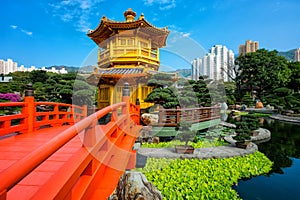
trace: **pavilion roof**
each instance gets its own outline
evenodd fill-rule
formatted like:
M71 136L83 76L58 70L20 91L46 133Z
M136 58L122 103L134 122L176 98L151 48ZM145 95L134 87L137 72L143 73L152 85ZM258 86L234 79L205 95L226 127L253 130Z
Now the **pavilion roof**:
M129 21L127 20L123 22L115 21L108 19L104 16L101 20L100 24L98 26L95 30L90 30L87 34L97 45L101 46L101 42L102 43L106 40L124 31L129 30L136 30L136 34L142 33L143 35L147 35L147 37L150 37L152 41L152 45L155 47L162 47L166 45L166 40L168 35L170 31L166 28L168 27L162 28L158 28L154 26L144 19L144 15L143 14L136 20L134 20L135 14L131 9L128 9L123 15L127 18L125 14L129 12L129 14L133 15L133 20Z

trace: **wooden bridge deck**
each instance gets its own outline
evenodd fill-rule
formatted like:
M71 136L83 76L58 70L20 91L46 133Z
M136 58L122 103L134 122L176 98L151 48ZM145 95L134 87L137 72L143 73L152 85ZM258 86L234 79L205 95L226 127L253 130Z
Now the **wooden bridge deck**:
M71 157L82 151L82 142L79 136L75 136L72 140L50 157L43 163L27 176L22 180L13 188L8 192L7 197L9 199L20 199L20 194L22 194L22 199L31 199L36 192L54 176ZM52 128L47 128L39 130L31 134L22 134L9 137L0 140L0 174L8 168L15 164L20 160L28 156L37 149L45 144L70 126L64 126L60 127Z
M7 193L7 199L11 200L26 199L52 199L51 195L48 197L44 195L48 192L57 191L57 188L70 187L65 183L60 183L56 180L62 179L66 180L73 179L74 173L78 173L77 166L72 165L73 162L82 162L84 163L87 158L93 156L86 148L83 148L83 133L79 133L65 145L49 157L40 165L31 172L11 189ZM60 127L54 127L41 129L30 134L21 134L13 135L9 137L5 137L0 140L0 178L2 172L9 168L13 167L17 169L21 169L23 160L36 159L33 156L36 150L43 146L60 134L60 133L72 126L64 126ZM102 197L108 197L113 190L124 170L125 169L110 170L110 172L105 175L105 168L109 168L111 166L105 166L105 162L101 168L103 171L102 179L105 180L105 176L110 176L106 178L111 181L115 179L115 182L98 182L98 187L95 187L89 199L102 199ZM88 174L88 169L82 169L82 173L75 186L84 184L85 180L84 175ZM71 199L82 196L75 188L70 195ZM128 163L124 156L121 158L115 158L116 166L117 166L119 162ZM98 125L98 129L106 129L109 124L104 125ZM93 164L94 169L99 163ZM7 179L0 181L8 181ZM105 154L105 151L101 153ZM86 177L88 180L89 176Z

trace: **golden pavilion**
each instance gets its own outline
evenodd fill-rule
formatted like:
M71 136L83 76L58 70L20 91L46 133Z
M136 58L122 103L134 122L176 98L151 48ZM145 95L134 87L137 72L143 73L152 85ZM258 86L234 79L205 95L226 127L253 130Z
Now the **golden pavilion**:
M92 74L87 79L88 83L98 86L98 108L100 109L112 104L121 102L122 94L122 89L124 82L128 82L130 87L131 102L135 102L138 97L140 101L141 109L145 109L153 104L144 102L144 100L152 90L152 87L147 86L147 82L151 74L157 73L160 64L159 53L159 48L164 47L169 33L168 28L156 28L144 19L144 15L142 14L135 20L136 14L130 7L129 9L123 13L126 20L122 22L110 20L103 16L99 25L95 30L90 30L87 34L98 46L98 62Z

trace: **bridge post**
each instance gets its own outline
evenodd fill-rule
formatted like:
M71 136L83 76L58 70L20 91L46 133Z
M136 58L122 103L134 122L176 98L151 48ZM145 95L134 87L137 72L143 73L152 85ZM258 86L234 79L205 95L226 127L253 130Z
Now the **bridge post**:
M25 96L24 100L25 104L24 108L22 112L28 116L26 120L25 119L25 124L26 122L28 126L27 133L32 133L34 128L35 118L34 118L36 110L34 102L34 92L32 88L32 84L27 84L27 90L25 92Z
M136 106L138 114L137 125L140 125L140 114L141 116L140 109L140 102L138 97L136 100Z
M122 92L122 102L126 102L126 106L122 108L122 114L129 113L129 109L130 105L129 107L130 99L130 90L129 85L126 81L124 84L124 86Z
M181 110L179 106L177 106L176 109L176 124L179 123L180 123L181 119Z

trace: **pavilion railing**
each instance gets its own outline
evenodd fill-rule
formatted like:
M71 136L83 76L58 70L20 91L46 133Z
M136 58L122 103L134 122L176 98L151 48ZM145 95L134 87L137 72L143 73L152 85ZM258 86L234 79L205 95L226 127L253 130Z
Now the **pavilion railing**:
M215 106L213 107L208 107L188 108L167 109L160 108L158 113L159 117L158 123L157 126L161 127L165 126L166 127L176 127L178 123L182 120L187 121L193 124L194 123L220 118L220 108L219 106Z

